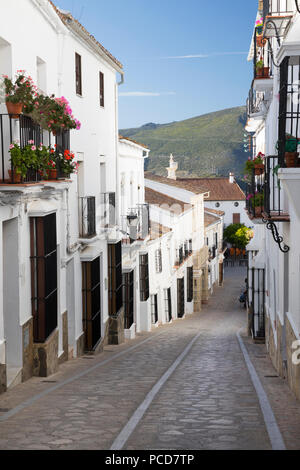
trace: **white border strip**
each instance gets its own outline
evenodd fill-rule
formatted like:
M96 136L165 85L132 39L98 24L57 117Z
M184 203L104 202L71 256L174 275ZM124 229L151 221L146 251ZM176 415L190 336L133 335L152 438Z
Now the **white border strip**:
M199 337L201 333L200 331L192 340L171 366L153 387L147 395L143 402L141 404L136 410L130 419L124 427L111 446L110 450L122 450L125 444L141 420L157 394L178 366L183 360Z
M239 332L236 334L250 375L250 376L257 394L267 430L271 444L273 450L286 450L285 444L281 433L277 424L276 419L273 412L267 396L247 351Z

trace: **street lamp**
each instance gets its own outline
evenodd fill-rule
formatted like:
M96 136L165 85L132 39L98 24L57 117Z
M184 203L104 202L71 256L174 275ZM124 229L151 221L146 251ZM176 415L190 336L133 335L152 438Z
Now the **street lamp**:
M139 220L137 215L135 212L131 211L127 216L127 224L129 228L129 234L131 242L136 240L137 238L137 228Z

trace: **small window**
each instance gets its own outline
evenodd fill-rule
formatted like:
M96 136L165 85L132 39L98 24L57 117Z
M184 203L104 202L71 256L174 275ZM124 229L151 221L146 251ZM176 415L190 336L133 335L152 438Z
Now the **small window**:
M239 203L237 202L235 202L234 205L235 207L239 207Z
M215 207L219 208L220 207L220 203L218 201L215 205Z
M99 74L100 93L100 106L103 107L104 107L104 75L101 71Z
M82 96L82 69L81 56L77 53L75 53L75 57L76 75L76 94Z
M189 302L189 303L193 301L193 267L188 267L187 270L187 302Z

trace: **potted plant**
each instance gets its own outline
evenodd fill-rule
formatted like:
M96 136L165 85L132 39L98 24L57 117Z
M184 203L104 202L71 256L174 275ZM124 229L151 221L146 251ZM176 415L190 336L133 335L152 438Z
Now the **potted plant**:
M56 99L54 95L48 96L42 95L38 95L31 113L29 113L30 117L44 129L49 131L56 135L63 130L75 129L79 130L82 124L73 116L72 111L67 100L63 97Z
M297 167L298 165L298 159L299 153L297 152L297 148L300 142L300 139L291 135L292 134L286 134L285 147L285 161L286 165L288 168L293 167ZM280 148L280 142L278 141L276 145L276 148L279 152Z
M35 99L37 95L37 89L33 82L31 77L26 75L26 72L23 70L18 70L14 80L9 78L7 75L3 75L3 81L2 86L4 90L6 104L8 113L14 118L18 118L20 114L24 111L28 113L32 111Z
M49 170L49 166L48 164L50 160L50 155L49 148L44 145L42 144L44 143L40 143L40 145L38 146L36 151L37 155L37 167L38 171L42 178L48 177L47 169L48 170Z
M254 195L252 194L249 195L247 199L251 201L252 208L254 209L254 216L257 217L261 217L262 215L263 210L264 206L264 192L260 192L256 191Z
M48 179L52 180L56 180L57 178L57 164L55 160L56 159L50 159L47 164L48 168L47 167L46 173L48 177Z
M263 19L262 17L256 21L256 33L257 35L261 35L263 31Z
M269 67L264 67L264 62L261 58L260 60L256 62L256 78L269 78Z
M13 173L10 169L9 174L11 178L16 182L20 183L21 179L25 179L27 175L28 170L38 170L38 163L36 150L36 146L34 145L34 141L30 140L24 148L20 148L19 144L16 142L10 145L9 150L11 157L10 161L13 169Z
M254 160L254 165L255 175L257 176L263 174L265 169L264 160L265 155L260 152L257 155Z
M58 155L58 164L61 172L67 177L76 172L78 168L78 163L74 162L75 154L69 150L65 150L64 154L60 153Z
M246 173L245 178L246 181L246 178L248 182L248 177L246 176L251 176L254 168L254 161L250 156L246 162L244 172Z

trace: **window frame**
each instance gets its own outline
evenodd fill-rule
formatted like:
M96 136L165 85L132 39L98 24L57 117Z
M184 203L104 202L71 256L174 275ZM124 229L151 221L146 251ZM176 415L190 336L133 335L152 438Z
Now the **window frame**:
M79 53L75 52L75 85L76 93L77 95L82 97L82 57Z

